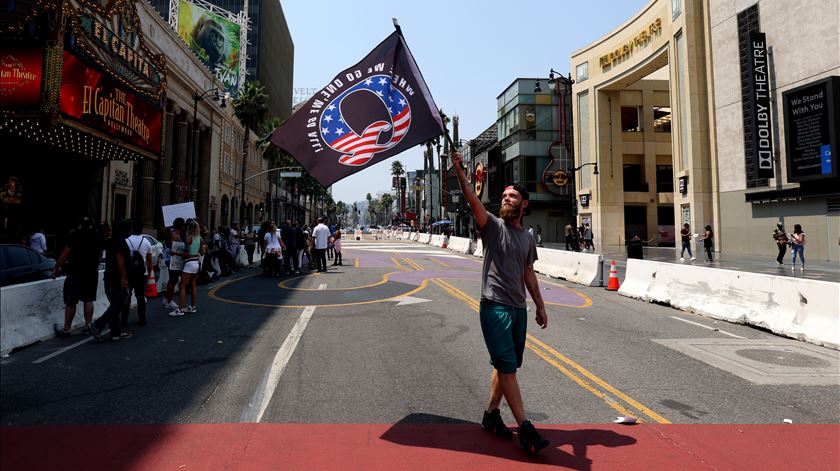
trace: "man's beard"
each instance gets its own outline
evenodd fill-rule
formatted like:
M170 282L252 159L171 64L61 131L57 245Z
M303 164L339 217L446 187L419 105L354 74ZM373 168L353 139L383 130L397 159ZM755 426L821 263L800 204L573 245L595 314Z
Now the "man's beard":
M500 214L501 218L507 222L511 223L516 221L519 219L521 211L521 206L517 205L512 205L508 206L503 204L500 210Z

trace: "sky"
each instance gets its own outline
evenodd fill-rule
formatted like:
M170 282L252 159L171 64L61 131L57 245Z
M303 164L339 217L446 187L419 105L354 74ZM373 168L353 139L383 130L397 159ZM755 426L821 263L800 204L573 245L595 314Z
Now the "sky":
M402 2L359 2L290 0L281 2L294 44L294 98L300 99L325 85L338 73L359 61L394 30L391 18L396 17L436 103L448 116L459 115L459 138L470 140L496 121L496 98L518 77L547 77L551 68L568 76L572 53L594 42L623 24L647 4L649 0L591 0L574 2L567 0L447 0L426 0ZM333 184L333 200L349 203L365 199L367 193L376 194L391 191L390 162L398 159L408 171L423 168L421 147L415 147Z

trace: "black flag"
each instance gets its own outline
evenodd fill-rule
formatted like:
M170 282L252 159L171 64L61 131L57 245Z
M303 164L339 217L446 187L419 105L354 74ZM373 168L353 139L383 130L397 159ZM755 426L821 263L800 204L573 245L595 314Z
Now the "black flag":
M357 64L339 73L331 82L321 89L279 127L272 133L271 142L289 153L324 187L443 133L444 128L437 108L414 59L399 31L395 31Z

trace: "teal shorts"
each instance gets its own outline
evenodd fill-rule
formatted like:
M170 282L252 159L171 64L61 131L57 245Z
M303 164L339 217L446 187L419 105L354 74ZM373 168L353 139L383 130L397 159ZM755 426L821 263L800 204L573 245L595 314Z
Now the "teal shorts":
M508 374L516 373L517 368L521 367L526 339L527 317L527 309L500 304L490 301L482 300L480 304L480 320L485 343L491 358L490 364L501 373Z

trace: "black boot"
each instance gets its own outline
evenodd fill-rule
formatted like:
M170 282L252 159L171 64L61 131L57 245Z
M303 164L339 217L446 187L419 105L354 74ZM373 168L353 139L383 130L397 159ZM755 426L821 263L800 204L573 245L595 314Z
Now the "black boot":
M481 425L483 429L494 434L499 437L506 439L511 439L513 435L512 431L506 426L500 415L500 410L497 408L490 412L485 411Z
M548 446L549 442L541 436L530 422L526 420L522 423L518 429L518 432L520 443L523 449L533 454Z

